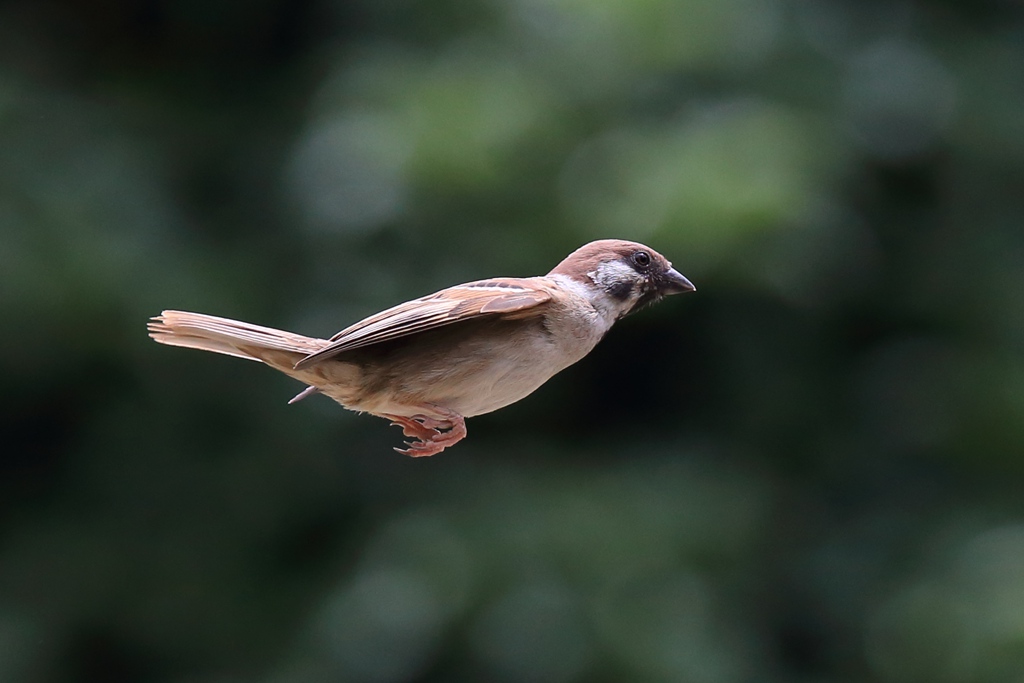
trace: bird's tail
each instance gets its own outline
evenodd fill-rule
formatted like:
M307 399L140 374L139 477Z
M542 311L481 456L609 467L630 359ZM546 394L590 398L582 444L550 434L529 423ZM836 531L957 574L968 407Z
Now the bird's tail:
M167 310L151 320L148 325L149 335L157 342L168 345L199 349L263 362L286 371L291 369L298 360L321 349L329 343L325 340L314 338L234 320L189 312Z

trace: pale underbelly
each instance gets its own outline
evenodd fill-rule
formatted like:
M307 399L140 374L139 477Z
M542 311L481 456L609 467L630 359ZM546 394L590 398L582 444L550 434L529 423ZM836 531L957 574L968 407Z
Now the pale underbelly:
M569 346L557 343L553 336L537 328L526 330L514 325L494 326L482 335L444 335L448 344L438 344L434 353L424 353L417 349L399 347L385 357L368 359L363 368L369 391L339 395L329 390L325 392L350 409L382 415L414 416L429 413L423 408L433 405L466 417L488 413L525 398L558 372L580 359L592 348L596 340L576 340ZM494 332L507 332L496 336Z
M534 359L525 366L511 362L496 361L485 373L481 373L479 379L466 386L454 387L448 396L439 396L438 400L443 402L445 406L466 417L488 413L519 401L532 393L546 382L565 366L550 359Z

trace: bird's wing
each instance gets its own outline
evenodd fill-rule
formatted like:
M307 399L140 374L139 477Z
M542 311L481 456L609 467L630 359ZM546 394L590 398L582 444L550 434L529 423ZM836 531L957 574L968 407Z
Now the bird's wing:
M335 334L327 346L303 358L295 365L295 369L300 369L347 351L424 332L454 323L490 316L515 317L529 315L552 298L550 291L537 283L535 278L494 278L451 287L427 296L403 303L364 319Z

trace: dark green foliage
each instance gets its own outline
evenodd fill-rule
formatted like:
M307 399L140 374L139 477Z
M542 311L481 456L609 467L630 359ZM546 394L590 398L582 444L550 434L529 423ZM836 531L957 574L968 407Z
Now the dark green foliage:
M745 681L1019 682L1024 666L1024 16L1018 3L705 0L354 0L76 3L19 1L0 6L0 548L0 681L7 683L325 683L337 681L741 682ZM629 318L589 357L516 406L469 421L469 439L437 457L417 461L392 453L400 432L317 397L289 407L296 383L249 362L157 346L145 337L145 319L165 308L195 310L326 337L367 313L453 283L490 276L541 274L583 241L611 236L644 241L668 256L700 289Z

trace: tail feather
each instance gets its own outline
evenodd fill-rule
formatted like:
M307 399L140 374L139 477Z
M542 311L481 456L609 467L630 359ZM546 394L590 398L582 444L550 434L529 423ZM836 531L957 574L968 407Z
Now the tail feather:
M148 325L149 334L156 341L163 344L204 350L251 360L266 361L262 351L274 351L297 354L295 361L324 347L327 341L229 319L189 312L168 310L151 320Z

